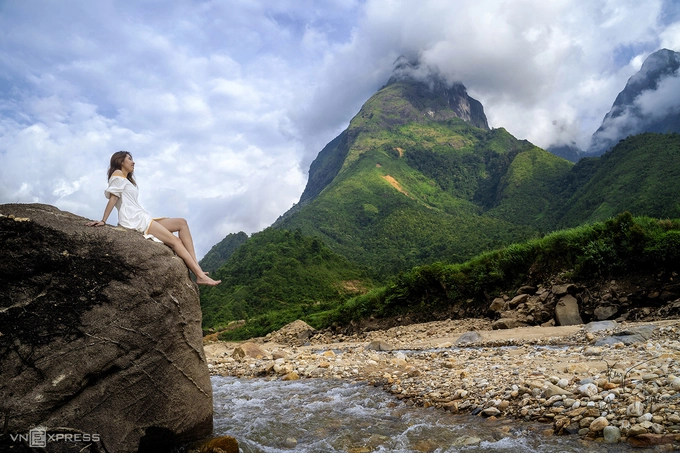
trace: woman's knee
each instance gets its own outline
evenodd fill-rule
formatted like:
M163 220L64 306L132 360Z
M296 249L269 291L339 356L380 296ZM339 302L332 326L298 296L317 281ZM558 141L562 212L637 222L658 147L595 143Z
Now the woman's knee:
M172 219L171 220L173 229L176 231L180 231L185 229L188 228L188 222L183 218L174 218Z

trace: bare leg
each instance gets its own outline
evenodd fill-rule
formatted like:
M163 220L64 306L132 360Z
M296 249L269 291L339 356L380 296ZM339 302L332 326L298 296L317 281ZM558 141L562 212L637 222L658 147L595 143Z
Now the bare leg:
M185 247L197 265L198 263L192 237L188 224L184 218L166 218L164 219L160 219L153 221L159 223L172 233L179 232L179 237Z
M200 267L195 258L187 249L181 239L176 236L158 221L153 221L150 226L148 232L172 248L179 257L183 259L188 268L196 275L196 283L205 285L214 286L218 285L222 280L215 281L207 276Z

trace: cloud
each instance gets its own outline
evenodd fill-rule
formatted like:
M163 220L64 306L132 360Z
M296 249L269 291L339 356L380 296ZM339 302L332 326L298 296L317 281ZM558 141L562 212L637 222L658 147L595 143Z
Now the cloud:
M678 49L677 4L666 1L580 1L574 0L499 2L495 0L423 0L418 2L383 0L193 2L184 0L169 3L67 0L55 2L0 2L0 202L44 202L90 218L99 218L104 208L105 173L111 153L124 148L135 155L141 202L151 214L187 218L195 236L199 257L231 231L257 232L270 224L300 198L310 162L326 143L342 131L366 100L388 80L395 60L401 55L417 56L453 80L460 80L484 106L490 123L544 147L558 141L582 143L596 128L627 79L638 70L642 60L662 45Z
M649 90L642 93L635 101L640 108L643 115L655 119L662 118L666 116L676 114L680 112L680 76L676 71L675 75L661 80L656 90Z
M398 55L417 56L424 64L437 68L452 81L462 81L472 96L483 102L491 126L507 128L511 133L545 147L557 143L576 142L584 146L635 69L635 62L658 48L661 26L658 21L664 4L660 1L581 2L565 0L552 2L533 1L502 3L492 0L457 2L431 0L419 2L417 9L409 2L368 1L352 41L337 51L322 70L327 85L318 86L318 98L312 101L312 112L318 111L317 103L330 100L335 112L345 112L353 108L352 96L333 102L332 89L340 86L345 93L347 83L344 78L350 76L354 85L349 94L362 92L357 85L364 84L375 90L379 85L368 76L373 75L383 83L388 76L391 64ZM614 64L614 55L628 56L623 65ZM323 117L328 125L333 118Z

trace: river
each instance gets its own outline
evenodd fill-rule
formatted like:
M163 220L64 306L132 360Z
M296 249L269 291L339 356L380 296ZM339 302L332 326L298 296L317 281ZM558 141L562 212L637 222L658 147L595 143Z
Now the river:
M364 384L333 380L310 379L291 381L248 379L214 376L212 380L214 401L214 436L230 435L236 437L243 453L267 453L280 452L323 453L345 452L352 453L386 452L395 453L429 452L436 453L472 452L575 453L600 452L629 452L634 450L624 444L611 445L582 441L576 436L545 436L542 431L548 429L549 425L524 423L513 420L488 420L481 417L454 415L438 409L409 406L378 388Z

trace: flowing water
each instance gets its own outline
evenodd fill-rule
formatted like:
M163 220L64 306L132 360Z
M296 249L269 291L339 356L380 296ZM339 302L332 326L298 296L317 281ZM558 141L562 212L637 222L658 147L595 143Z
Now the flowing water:
M342 381L308 379L295 381L286 381L259 379L242 379L216 376L212 378L215 411L214 418L214 436L230 435L236 437L243 453L286 452L323 453L344 452L354 453L383 452L405 453L420 452L495 452L552 453L623 452L634 451L624 444L610 445L579 440L578 436L546 436L541 433L551 425L522 423L515 420L487 420L480 417L453 415L437 409L409 406L376 387Z

